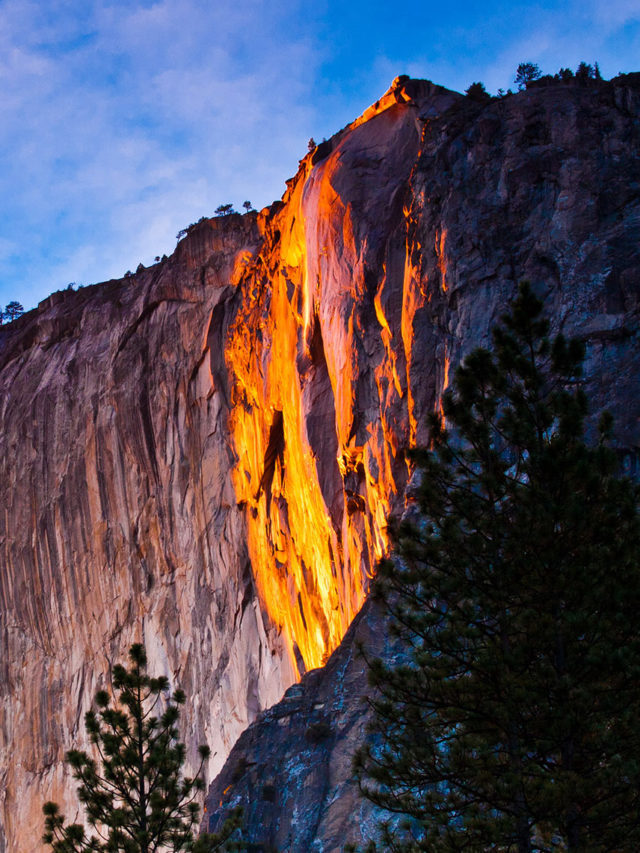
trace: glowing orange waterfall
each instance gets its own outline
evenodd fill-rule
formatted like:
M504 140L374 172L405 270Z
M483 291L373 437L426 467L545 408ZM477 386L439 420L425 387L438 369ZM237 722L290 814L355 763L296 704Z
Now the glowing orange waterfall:
M280 634L295 673L321 665L340 640L363 602L374 567L387 549L386 522L406 472L401 453L416 432L408 428L407 409L412 409L407 379L411 312L422 303L408 272L407 212L402 205L389 206L388 193L405 180L415 161L419 140L414 114L396 95L388 94L322 149L305 156L276 214L261 215L259 222L264 238L263 251L239 280L243 298L225 348L226 363L234 381L230 424L237 461L232 478L238 502L245 508L251 565L261 603ZM377 178L390 151L404 162L400 174L387 175L386 193L375 193L376 181L355 181L350 161L359 157L359 170L370 168ZM371 229L369 220L400 237L398 244L376 246L362 228ZM363 161L362 149L371 151L370 161Z

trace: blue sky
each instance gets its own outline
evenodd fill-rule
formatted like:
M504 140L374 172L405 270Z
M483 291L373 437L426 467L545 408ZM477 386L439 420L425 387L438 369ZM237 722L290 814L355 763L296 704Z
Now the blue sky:
M114 277L173 250L177 231L228 201L239 207L247 199L259 208L280 197L312 135L318 141L348 123L379 96L399 72L427 78L461 91L478 79L491 91L510 86L519 61L533 61L546 72L597 60L604 76L640 69L640 0L567 0L563 2L400 2L309 0L0 0L0 305L17 298L27 308L70 282L88 284Z

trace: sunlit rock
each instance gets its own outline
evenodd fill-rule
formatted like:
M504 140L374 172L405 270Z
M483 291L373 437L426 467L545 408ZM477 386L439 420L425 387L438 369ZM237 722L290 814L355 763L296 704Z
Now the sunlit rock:
M171 258L120 281L55 295L0 332L0 852L40 852L43 801L56 798L71 819L77 815L72 783L61 760L67 747L86 744L82 717L106 673L136 639L146 642L152 672L165 673L188 694L185 737L192 760L198 743L210 744L209 778L214 778L242 730L307 671L324 664L362 604L375 563L385 550L387 512L402 508L409 473L402 449L426 438L425 415L435 408L462 355L481 342L525 275L546 298L555 327L586 338L589 388L597 405L613 409L627 468L637 465L640 357L637 343L640 272L638 92L622 83L540 88L483 105L423 81L401 79L359 119L305 156L282 201L261 212L207 219L189 230ZM345 756L335 758L334 792L350 792L330 820L333 838L355 804L344 777L350 763ZM312 849L333 850L318 836Z

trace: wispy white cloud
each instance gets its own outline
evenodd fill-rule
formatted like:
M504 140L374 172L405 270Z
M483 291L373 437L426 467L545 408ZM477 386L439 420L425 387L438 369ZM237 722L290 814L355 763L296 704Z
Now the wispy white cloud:
M193 0L164 0L156 3L88 2L83 16L67 15L63 4L42 16L40 4L11 0L0 7L0 83L6 95L0 106L0 147L5 165L0 171L0 192L5 200L0 218L4 240L30 242L24 254L31 268L23 271L34 286L22 298L31 304L68 280L107 278L172 249L177 230L227 200L239 204L247 198L261 205L279 197L304 148L312 115L310 89L320 53L302 38L285 41L278 37L286 12L297 13L295 2L280 3L277 11L259 0L223 0L212 5ZM10 280L0 301L12 296ZM0 274L9 278L6 263Z
M640 5L637 0L588 0L584 5L585 10L595 23L609 31L613 30L630 23L640 22Z
M461 89L480 79L492 90L511 85L515 67L523 59L539 63L546 71L597 59L606 75L629 69L629 57L640 56L640 9L637 0L546 0L539 4L492 0L480 5L467 0L445 7L430 0L409 0L399 9L382 0L277 0L0 0L0 305L14 296L28 306L72 280L87 283L116 276L174 248L176 230L213 211L220 202L265 204L280 196L311 136L329 135L364 109L402 71Z

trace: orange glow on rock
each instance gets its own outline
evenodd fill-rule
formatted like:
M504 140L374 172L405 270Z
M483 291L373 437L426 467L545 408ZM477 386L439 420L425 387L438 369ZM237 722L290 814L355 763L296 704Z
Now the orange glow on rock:
M308 255L303 217L297 216L278 221L281 242L278 268L270 273L270 282L263 281L238 316L227 349L227 361L236 379L231 423L238 460L233 477L237 500L246 504L249 536L248 548L254 576L262 604L281 633L293 667L299 673L321 665L339 642L365 596L360 576L340 577L341 545L323 496L314 452L309 440L305 416L310 410L305 398L305 383L312 383L321 366L313 363L308 336L313 316L313 292L309 284ZM302 191L301 180L289 190L294 196ZM246 330L260 328L258 337Z
M411 254L408 247L406 252L403 285L403 298L401 324L401 332L406 362L407 380L407 405L410 435L410 444L415 446L418 426L412 389L409 380L412 364L412 354L414 338L414 325L417 313L423 308L426 301L426 296L421 285L421 278L418 270L414 268L410 260Z
M436 232L436 246L435 246L438 263L438 267L440 272L440 280L442 291L445 292L448 290L446 258L446 250L447 230L443 228L440 231Z
M447 389L449 384L449 376L450 360L445 348L443 371L442 389L439 402L439 411L443 427L446 425L446 420L442 400L442 396Z
M406 233L408 212L388 205L391 188L405 180L414 164L420 138L414 114L394 87L381 101L328 143L326 157L305 156L276 214L260 214L265 246L249 268L238 262L239 310L224 347L232 384L230 425L236 459L232 481L238 502L245 507L250 562L261 604L279 633L295 674L321 665L338 644L362 604L375 566L387 549L386 521L402 488L406 470L401 452L416 432L408 427L407 408L411 411L408 375L414 314L424 302L418 276L404 256L401 237ZM368 216L377 222L389 216L401 239L381 262L370 242ZM387 184L379 184L380 166L391 152L403 161L405 172L386 176ZM361 180L361 170L370 169L376 180Z

